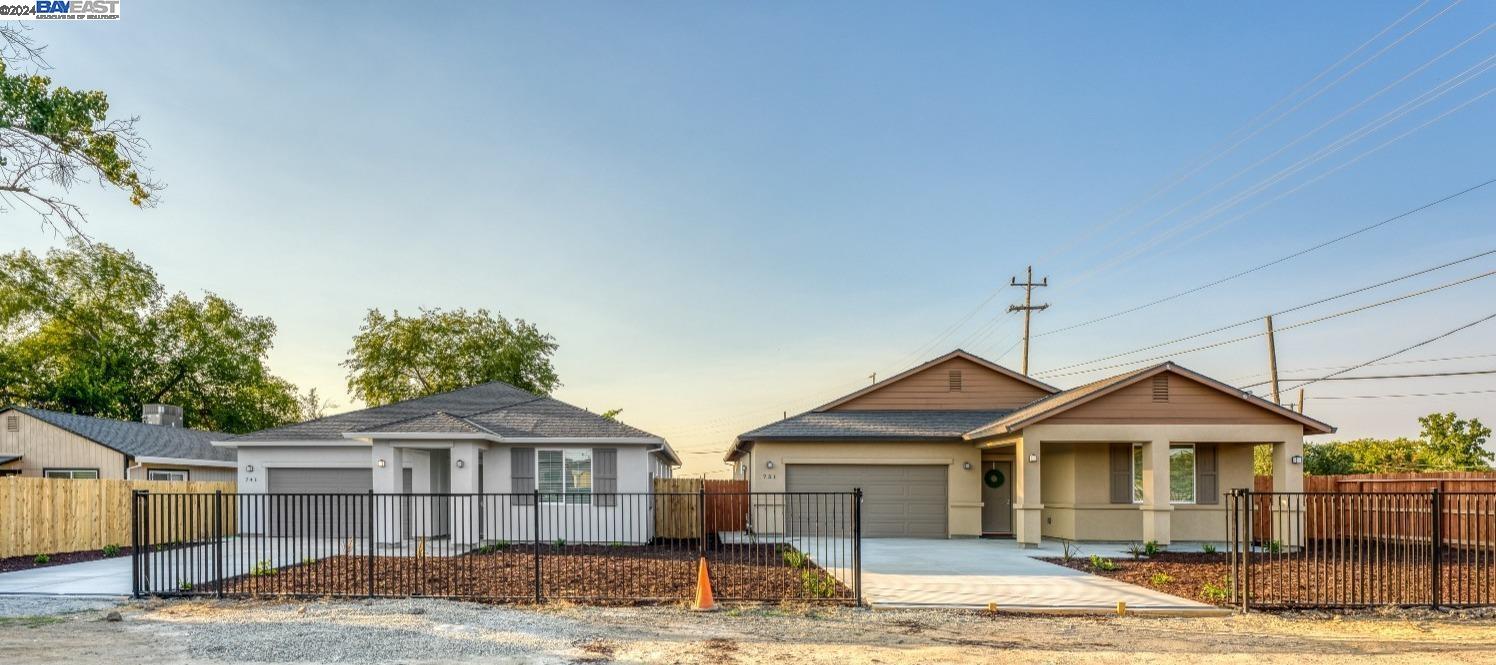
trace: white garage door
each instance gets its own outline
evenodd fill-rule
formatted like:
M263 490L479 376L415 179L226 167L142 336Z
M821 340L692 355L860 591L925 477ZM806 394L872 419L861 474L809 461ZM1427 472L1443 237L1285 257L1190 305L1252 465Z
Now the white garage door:
M272 536L345 538L365 535L368 517L368 496L338 496L366 494L372 489L372 470L358 468L274 468L268 470L267 482L270 494L262 499L268 503L266 510Z
M786 476L787 490L793 492L850 491L858 486L864 491L862 529L864 537L904 537L943 538L947 536L947 487L948 467L940 465L814 465L792 464L787 466ZM791 499L789 517L792 524L814 509L808 506L804 511L795 511L795 500Z

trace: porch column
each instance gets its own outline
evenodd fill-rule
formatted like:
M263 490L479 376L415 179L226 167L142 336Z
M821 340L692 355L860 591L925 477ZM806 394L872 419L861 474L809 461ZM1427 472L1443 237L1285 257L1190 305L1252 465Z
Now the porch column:
M479 476L480 444L474 441L458 441L453 443L450 457L450 492L454 495L474 495L480 493ZM451 541L458 544L473 544L479 541L479 502L476 496L454 496L449 514Z
M1042 538L1041 465L1043 461L1040 441L1024 437L1015 442L1015 456L1014 529L1015 539L1026 549L1040 546ZM1029 461L1032 455L1035 461Z
M1301 435L1272 444L1273 493L1297 493L1303 491L1303 441ZM1302 496L1277 495L1272 504L1272 538L1290 550L1302 547L1304 538L1303 525L1305 506ZM1295 456L1301 461L1297 464L1293 463Z
M402 488L403 450L388 442L375 440L371 450L372 488L376 495L401 494ZM404 519L401 513L403 502L396 499L377 495L374 499L374 521L376 542L383 544L396 544L401 542Z
M1167 546L1171 541L1171 523L1173 508L1170 502L1170 476L1169 461L1170 441L1166 439L1157 439L1142 443L1142 462L1143 498L1141 507L1144 541L1155 541L1160 545Z

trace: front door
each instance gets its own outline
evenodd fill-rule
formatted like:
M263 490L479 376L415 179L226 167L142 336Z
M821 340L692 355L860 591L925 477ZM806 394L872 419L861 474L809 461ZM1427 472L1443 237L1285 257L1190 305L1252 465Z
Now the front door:
M1013 517L1012 504L1012 462L985 460L982 465L982 529L984 534L1013 534L1012 521Z

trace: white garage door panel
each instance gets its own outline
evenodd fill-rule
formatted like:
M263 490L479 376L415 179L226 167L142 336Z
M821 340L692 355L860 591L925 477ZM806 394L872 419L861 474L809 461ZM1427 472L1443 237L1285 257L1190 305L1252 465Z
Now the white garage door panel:
M841 492L860 487L864 493L862 520L863 535L869 537L913 537L942 538L947 535L947 484L948 468L942 465L820 465L792 464L787 467L787 489L792 492ZM790 510L792 518L798 517L797 511Z
M365 534L368 517L366 496L283 496L310 494L365 494L372 489L372 470L357 468L272 468L267 471L270 496L264 497L271 535L298 537L359 537Z

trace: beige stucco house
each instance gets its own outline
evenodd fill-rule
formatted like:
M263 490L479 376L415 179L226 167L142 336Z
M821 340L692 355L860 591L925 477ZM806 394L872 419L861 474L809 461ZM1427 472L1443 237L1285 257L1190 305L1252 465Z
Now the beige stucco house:
M961 350L957 350L812 410L739 435L726 456L736 477L750 480L753 491L864 491L863 528L867 537L949 537L1010 536L1029 546L1045 537L1092 541L1224 541L1229 537L1223 495L1232 489L1252 487L1254 446L1272 446L1274 490L1301 491L1303 437L1334 432L1331 426L1172 363L1129 372L1064 391Z

